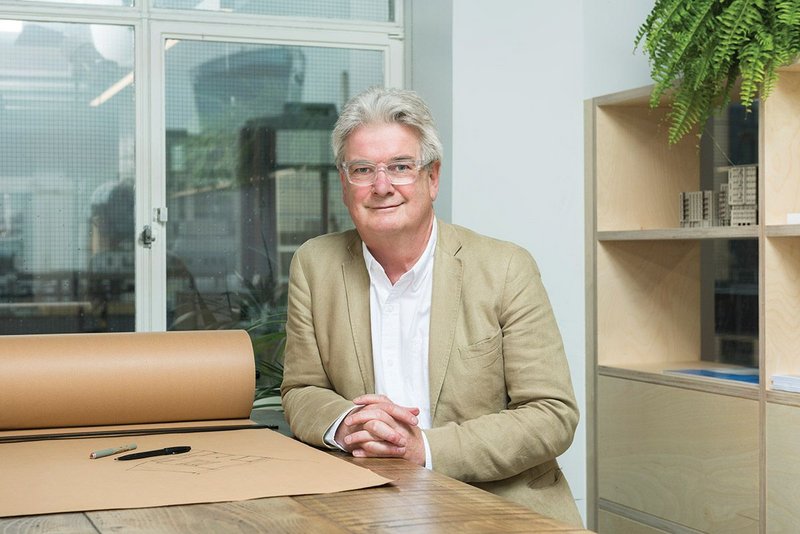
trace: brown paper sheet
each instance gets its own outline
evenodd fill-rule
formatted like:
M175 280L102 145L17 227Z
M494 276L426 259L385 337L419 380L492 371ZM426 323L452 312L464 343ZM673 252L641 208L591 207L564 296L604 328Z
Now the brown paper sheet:
M390 481L373 473L270 430L256 429L179 435L92 439L4 444L0 445L0 517L58 512L147 507L193 503L230 501L273 496L324 493L382 485ZM186 445L192 448L189 453L118 462L114 456L90 460L89 454L93 451L122 445L134 440L139 451Z
M0 443L0 516L142 507L237 500L262 497L333 492L385 484L390 480L267 429L232 430L182 433L177 431L197 428L249 424L255 378L252 344L244 331L199 331L189 332L23 336L0 336ZM110 457L89 459L90 452L119 446L135 442L139 451L186 445L193 447L190 453L122 462ZM38 440L14 443L2 442L3 438L59 435L99 431L138 431L153 431L147 435Z

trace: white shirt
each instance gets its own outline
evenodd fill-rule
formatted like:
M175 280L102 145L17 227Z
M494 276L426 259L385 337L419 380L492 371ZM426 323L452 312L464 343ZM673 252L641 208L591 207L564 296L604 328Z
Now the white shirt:
M420 428L431 428L428 363L428 357L434 252L437 238L436 222L425 250L414 266L392 285L381 266L362 243L365 261L370 278L370 308L374 377L376 393L385 395L398 405L409 407L417 407L421 410L418 419Z
M375 391L386 396L398 405L419 408L418 426L423 429L431 428L428 358L434 253L437 240L437 225L434 219L431 235L425 250L414 266L392 285L383 268L362 242L362 249L370 281L370 313ZM339 417L326 433L325 440L329 445L341 448L333 439L336 430L351 409ZM426 467L432 468L430 451L427 439L423 433L426 455Z

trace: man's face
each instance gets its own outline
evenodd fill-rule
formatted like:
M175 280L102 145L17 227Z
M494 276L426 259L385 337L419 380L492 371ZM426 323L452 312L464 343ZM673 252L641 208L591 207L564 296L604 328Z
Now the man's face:
M405 185L392 185L384 171L378 171L375 183L369 186L350 185L344 173L340 171L343 193L343 200L360 235L367 243L382 236L394 235L406 233L412 235L428 231L433 215L433 204L438 192L440 163L436 162L430 169L421 170L415 182ZM420 160L419 136L413 128L400 124L379 124L362 125L348 137L344 147L344 161L362 160L384 165L398 159Z

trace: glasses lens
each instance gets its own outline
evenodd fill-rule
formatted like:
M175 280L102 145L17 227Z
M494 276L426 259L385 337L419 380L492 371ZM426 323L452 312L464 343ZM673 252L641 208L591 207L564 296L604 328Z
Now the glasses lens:
M347 163L345 167L348 179L351 183L359 185L371 185L377 178L378 171L383 170L392 184L397 185L405 185L414 182L418 175L423 162L412 160L400 160L384 165L378 165L371 162L360 161Z
M399 161L391 163L387 166L387 171L393 183L398 184L405 183L409 183L415 179L418 168L417 162L412 160L406 160L404 161Z
M370 184L375 181L376 171L376 165L365 162L353 162L346 165L347 176L351 183L358 184Z

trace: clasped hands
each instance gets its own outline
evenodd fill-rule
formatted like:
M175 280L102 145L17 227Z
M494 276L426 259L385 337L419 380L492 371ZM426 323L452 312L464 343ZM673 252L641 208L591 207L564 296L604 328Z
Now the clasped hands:
M353 402L359 406L345 417L335 434L335 441L355 457L396 457L403 458L419 465L425 465L425 447L421 429L417 426L418 422L419 409L415 407L404 407L396 404L384 395L368 394L354 398Z

